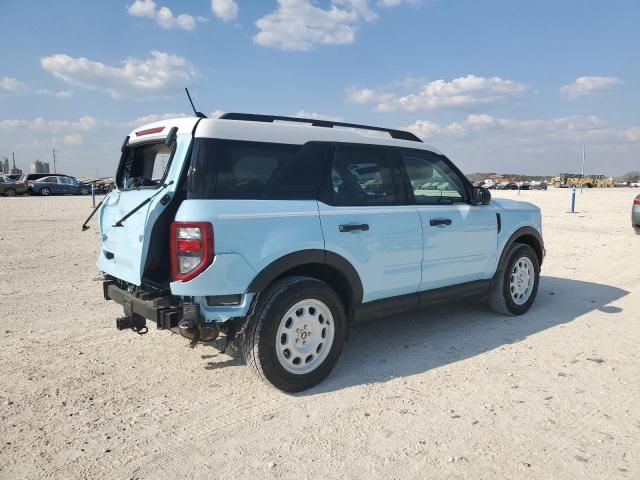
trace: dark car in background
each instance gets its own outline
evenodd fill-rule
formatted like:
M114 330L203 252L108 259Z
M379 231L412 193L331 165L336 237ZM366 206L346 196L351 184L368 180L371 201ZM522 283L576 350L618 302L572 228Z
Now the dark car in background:
M26 184L16 181L7 176L0 176L0 195L11 197L21 194L27 193L28 189Z
M44 196L59 194L68 195L88 195L91 191L91 186L72 177L59 175L53 175L40 178L34 181L30 182L30 189L33 194L38 194Z

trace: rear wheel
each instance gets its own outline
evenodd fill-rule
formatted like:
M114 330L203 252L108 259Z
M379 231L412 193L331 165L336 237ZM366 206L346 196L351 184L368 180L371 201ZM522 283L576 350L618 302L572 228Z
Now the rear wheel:
M50 189L48 187L44 187L40 190L40 194L43 196L49 196L51 193Z
M12 197L16 196L16 190L12 188L8 188L4 191L4 195L8 197Z
M559 188L561 187L561 183L558 181L557 181L553 183L553 185L555 188Z
M520 315L526 313L533 303L537 294L539 283L539 274L540 270L539 261L535 252L528 244L514 243L510 248L492 283L489 295L489 305L494 311L507 315Z
M241 348L244 359L263 380L286 392L302 391L319 383L329 374L335 365L343 347L347 326L344 308L340 299L333 289L323 282L309 277L288 277L277 282L261 294L254 314L249 320L241 340Z

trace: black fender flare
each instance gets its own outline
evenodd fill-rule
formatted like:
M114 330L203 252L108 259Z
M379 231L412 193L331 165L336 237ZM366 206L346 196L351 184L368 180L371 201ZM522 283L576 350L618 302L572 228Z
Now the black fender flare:
M509 238L503 248L498 265L498 270L505 260L505 258L511 246L520 238L527 235L531 236L535 238L540 248L540 250L536 252L539 258L539 263L541 266L545 255L545 250L543 238L539 231L534 228L529 226L518 228Z
M283 256L272 262L256 275L246 291L256 293L264 291L272 282L288 271L298 267L302 267L306 265L316 264L327 265L339 271L346 279L350 287L353 306L362 303L363 293L363 288L361 280L356 270L350 262L340 255L333 252L319 249L308 249L291 253Z

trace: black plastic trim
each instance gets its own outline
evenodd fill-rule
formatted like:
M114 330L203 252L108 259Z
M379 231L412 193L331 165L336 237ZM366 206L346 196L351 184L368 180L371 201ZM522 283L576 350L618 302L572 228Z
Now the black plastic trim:
M539 231L534 228L529 226L525 226L520 228L513 233L507 241L502 251L498 265L498 270L503 263L510 247L514 243L521 237L526 235L530 235L534 237L538 243L540 247L539 263L541 266L546 252L543 239Z
M336 269L345 277L349 284L351 291L351 296L353 305L358 305L362 302L363 292L362 283L358 274L354 267L343 257L333 252L316 249L308 249L288 254L276 260L263 269L254 279L246 291L255 293L263 291L275 280L291 269L307 265L316 264L327 265Z
M156 323L158 329L167 329L177 327L182 315L182 308L178 306L159 306L169 304L172 296L159 297L152 300L144 300L139 298L125 290L121 289L114 281L108 280L103 282L103 292L105 300L112 300L123 306L127 316L135 314L152 321Z
M444 302L470 296L487 294L492 280L479 280L451 286L404 295L387 298L364 303L355 307L353 323L356 324L364 323L396 315L405 314L409 314L439 302Z
M256 114L236 113L225 113L218 119L262 122L268 123L272 123L276 121L281 121L302 123L306 123L313 126L329 128L338 127L342 127L378 131L389 133L392 138L397 139L417 142L422 143L422 140L412 133L407 131L366 125L332 121L315 119L281 116Z
M497 232L498 234L501 232L502 226L501 217L500 213L496 212L497 228Z

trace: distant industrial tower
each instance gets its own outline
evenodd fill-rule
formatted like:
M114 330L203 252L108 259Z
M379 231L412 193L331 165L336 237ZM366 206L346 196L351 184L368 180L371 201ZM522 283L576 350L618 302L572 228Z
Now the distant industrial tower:
M0 172L5 173L5 174L10 172L10 169L9 160L6 156L2 162L0 162Z
M31 163L30 169L31 173L49 173L49 170L48 163L44 163L38 160L35 160L37 161ZM46 171L45 168L45 164L46 166Z

